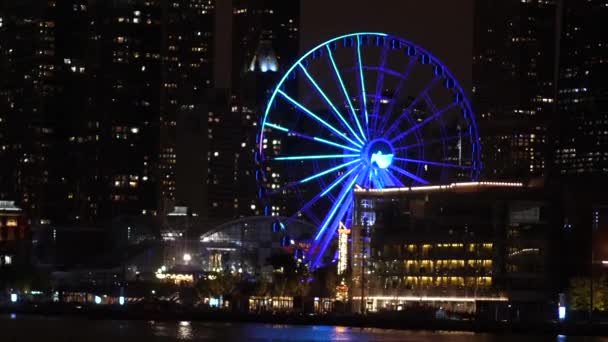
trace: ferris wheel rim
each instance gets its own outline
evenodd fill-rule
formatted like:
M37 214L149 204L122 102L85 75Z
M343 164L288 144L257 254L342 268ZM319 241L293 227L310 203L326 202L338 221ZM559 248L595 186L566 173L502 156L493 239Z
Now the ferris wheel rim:
M458 125L459 139L466 137L470 145L469 166L422 160L407 156L395 157L395 163L388 166L384 176L392 184L404 186L399 177L415 184L430 184L428 180L418 177L423 163L440 167L442 174L449 168L471 169L467 174L470 179L478 179L481 168L481 148L475 116L466 93L452 73L442 62L427 50L408 40L381 32L357 32L339 36L325 41L310 49L288 68L278 81L267 102L257 137L258 150L255 160L260 164L277 161L303 161L314 160L313 167L314 174L292 184L296 188L303 183L317 179L317 183L326 183L321 177L344 167L344 174L321 187L321 191L305 204L300 196L299 210L289 218L292 219L309 211L310 207L329 193L329 200L335 203L319 218L308 217L317 223L319 229L314 237L315 245L319 243L324 251L333 235L325 232L336 230L336 218L344 219L344 215L353 210L353 195L347 191L356 184L365 187L375 187L372 178L372 167L368 165L357 171L360 165L351 166L365 157L369 159L368 153L374 140L386 140L393 151L416 147L424 158L424 146L440 141L443 145L443 160L447 160L445 142L455 137L445 135L445 124L440 120L444 113L458 107L468 131L465 135L460 135L460 124ZM391 117L391 109L395 101L382 114L374 108L373 120L380 120L383 126L379 129L374 128L374 133L383 132L381 137L373 137L370 133L370 119L368 115L367 98L373 94L365 92L364 71L385 68L362 64L361 49L363 36L389 39L398 43L398 48L408 48L409 61L407 66L409 70L420 64L430 64L440 68L440 72L427 87L435 86L441 78L451 84L449 87L457 99L444 108L435 108L422 124L414 124L409 115L399 114L394 121ZM315 58L315 52L326 49L348 105L346 112L354 117L351 127L309 74L304 64L310 57ZM321 155L277 156L269 159L264 150L266 142L266 128L271 128L274 136L274 130L344 149L343 154ZM345 133L340 132L281 89L298 68L343 122L339 123L346 129ZM351 95L360 96L361 111L357 114L346 89L340 74L348 69L337 67L332 55L332 44L350 38L357 38L357 66L353 67L353 72L357 71L361 87ZM341 140L332 141L292 130L280 122L269 122L273 107L278 106L279 99L285 100L300 111L300 116L306 115L314 119ZM443 136L423 142L420 137L422 125L438 119ZM405 138L415 132L417 143L395 148L391 145ZM334 159L331 168L320 171L316 162L320 159ZM407 118L410 126L406 132L397 132L396 136L392 134ZM418 170L414 173L410 172L404 167L400 167L397 162L415 164ZM334 197L330 191L339 185L340 194ZM382 41L384 54L387 49L388 41ZM359 115L364 122L366 131L360 126ZM426 59L426 63L418 62L418 55ZM278 186L275 194L285 188ZM414 48L413 54L409 55L409 48ZM378 97L377 83L375 96ZM375 97L374 106L379 102ZM318 263L319 253L314 263ZM408 81L406 76L402 81Z

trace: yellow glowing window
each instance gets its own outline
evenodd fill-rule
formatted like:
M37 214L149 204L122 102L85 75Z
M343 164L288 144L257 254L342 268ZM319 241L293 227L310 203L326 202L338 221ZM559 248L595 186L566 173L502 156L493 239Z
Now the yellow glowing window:
M16 219L9 219L8 221L7 219L6 226L9 227L17 227L18 224Z

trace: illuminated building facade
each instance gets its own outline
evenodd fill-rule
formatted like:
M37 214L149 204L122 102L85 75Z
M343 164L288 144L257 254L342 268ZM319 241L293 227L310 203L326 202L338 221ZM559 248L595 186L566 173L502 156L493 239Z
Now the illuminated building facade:
M338 230L338 259L337 274L340 275L344 274L347 270L348 266L348 242L351 230L346 227L342 224Z
M13 201L0 201L0 277L4 269L26 264L29 260L30 233L27 220L23 212L20 208L16 207Z
M602 29L605 25L605 19L608 15L608 8L605 1L577 1L565 0L563 6L560 46L558 120L555 136L554 164L556 176L566 177L579 176L594 176L600 180L608 175L608 87L605 82L608 75L608 49Z
M204 152L192 146L203 146L202 142L192 141L194 135L205 136L200 123L206 120L203 105L207 98L207 92L213 85L212 69L215 7L215 0L169 0L163 2L162 39L162 63L160 117L161 144L159 161L161 206L166 213L177 201L201 211L203 206L190 196L191 192L198 192L199 197L204 189L179 189L179 182L183 188L188 188L192 184L204 184L204 177L201 162ZM195 179L188 171L193 165L197 166L198 175ZM200 155L192 156L190 150L194 150Z
M490 179L526 179L545 175L549 153L547 125L554 111L555 99L555 77L556 1L521 1L517 0L497 1L477 0L475 4L475 16L473 74L473 100L479 126L482 147L482 159L484 163L484 177Z
M202 119L200 104L205 99L202 95L211 84L210 63L214 5L210 0L171 1L167 0L101 1L82 0L50 1L4 3L0 4L0 72L3 76L0 82L0 159L4 167L0 175L0 198L15 198L35 223L51 221L62 224L106 224L116 217L152 215L176 200L176 171L177 155L176 128L179 116L187 124L193 115ZM205 183L199 172L199 183Z
M210 218L232 218L256 215L278 215L282 213L278 205L266 212L258 199L258 189L256 177L256 164L254 154L257 143L255 137L263 110L268 98L284 68L288 67L297 55L299 46L299 1L263 0L245 1L237 0L232 3L232 44L231 89L225 94L213 94L215 98L224 96L223 105L208 111L207 117L209 145L207 156L207 182L208 188L207 211ZM279 172L274 172L278 184L280 176ZM280 140L274 143L280 146Z
M43 217L46 210L45 206L50 202L52 182L50 152L55 145L53 117L48 108L50 102L56 94L54 60L56 51L54 39L55 31L55 23L51 12L54 1L27 1L9 2L3 1L0 5L0 76L0 143L0 199L15 199L30 217Z
M258 216L238 219L224 223L201 235L197 251L193 257L196 262L200 262L204 271L209 272L223 272L240 273L268 278L273 273L273 268L268 262L269 258L275 254L288 252L300 257L299 263L305 262L301 252L296 254L295 249L299 247L306 248L301 242L309 240L314 229L311 224L303 221L295 221L280 234L273 232L273 226L276 222L274 217Z
M532 307L538 313L550 299L551 287L549 283L549 240L548 205L536 191L520 183L474 182L435 186L428 186L379 190L355 190L356 205L355 224L352 229L351 264L352 288L351 297L354 301L355 311L360 310L360 301L362 291L366 310L400 310L412 305L440 306L449 311L474 314L487 304L509 302L524 318L525 310ZM364 291L360 290L363 281Z

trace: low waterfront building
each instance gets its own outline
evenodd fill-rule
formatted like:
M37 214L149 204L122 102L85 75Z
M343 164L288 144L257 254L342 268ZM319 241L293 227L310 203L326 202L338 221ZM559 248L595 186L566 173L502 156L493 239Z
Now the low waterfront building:
M429 306L455 313L485 315L494 318L507 315L523 319L526 312L542 313L553 298L549 277L550 225L548 218L549 205L538 190L520 183L488 182L472 182L443 185L384 189L355 189L356 206L350 253L351 295L355 311L404 310L411 306ZM362 296L364 305L360 305Z
M0 201L0 269L25 265L29 263L29 257L31 241L28 222L23 211L12 201Z
M200 262L203 270L207 272L237 272L269 278L273 270L268 259L274 254L285 252L291 252L296 256L304 257L307 244L316 228L309 223L297 220L293 220L289 225L282 225L290 218L258 216L234 220L218 226L214 229L201 235L197 258Z

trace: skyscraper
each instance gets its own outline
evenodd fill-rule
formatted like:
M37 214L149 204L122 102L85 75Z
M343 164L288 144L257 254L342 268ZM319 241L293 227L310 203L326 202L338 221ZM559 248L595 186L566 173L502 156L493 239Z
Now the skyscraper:
M215 2L211 0L170 0L163 2L162 43L161 117L160 124L161 129L160 174L161 207L165 210L172 210L174 202L192 207L199 207L190 198L188 189L195 186L200 188L205 180L202 171L197 177L186 174L189 166L198 162L191 157L190 149L196 149L201 156L196 160L203 159L202 146L181 145L177 136L178 125L190 126L194 122L202 122L206 117L201 105L206 102L207 90L213 86L212 79L213 34L215 10ZM192 132L185 127L181 131L184 135L193 134L206 134L200 131ZM202 197L202 190L197 194ZM178 192L179 185L183 188ZM178 175L182 169L182 176Z
M561 193L561 212L563 216L563 264L568 276L598 276L594 271L593 264L600 263L607 256L605 248L607 235L604 222L608 205L605 190L608 185L608 85L608 45L603 31L608 14L608 8L605 1L596 0L584 1L562 0L560 13L559 70L557 87L558 97L556 119L551 127L553 139L552 143L553 165L551 176L554 185Z
M553 113L555 97L555 58L556 6L554 0L544 1L494 1L480 0L475 3L474 55L473 72L473 98L482 141L482 159L484 163L484 176L495 179L531 178L545 175L546 160L548 156L547 137L547 123Z
M213 2L209 0L170 1L164 0L104 1L90 0L50 1L29 1L0 5L0 72L5 75L0 82L0 158L4 167L0 178L0 197L17 200L32 218L68 224L105 224L123 217L155 215L176 199L175 168L177 157L175 131L179 115L202 115L197 106L201 103L203 90L211 84L210 60L213 19Z
M577 1L563 0L563 19L561 27L559 81L558 86L559 98L554 150L555 158L555 176L583 176L608 177L608 85L606 81L608 77L608 43L603 32L605 21L608 17L608 8L605 1Z
M299 1L264 0L246 1L237 0L233 2L232 17L232 62L230 95L223 95L227 100L227 105L208 114L209 134L208 169L208 203L210 216L227 218L272 213L266 212L257 198L257 188L255 156L256 132L269 95L282 73L288 68L298 55L299 35Z
M54 116L49 107L56 92L54 63L55 53L54 35L55 23L52 18L52 10L55 5L55 1L0 2L0 81L0 166L0 199L10 199L18 201L31 217L41 217L51 197L51 188L52 178L50 152L55 145L54 128L53 124Z

